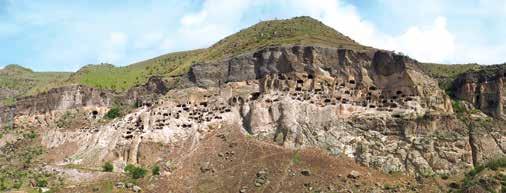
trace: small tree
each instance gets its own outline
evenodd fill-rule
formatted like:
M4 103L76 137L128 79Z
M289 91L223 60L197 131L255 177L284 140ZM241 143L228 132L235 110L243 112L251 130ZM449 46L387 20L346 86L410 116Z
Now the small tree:
M114 107L112 108L106 113L105 117L109 119L113 119L119 117L120 115L120 111L119 107Z
M124 169L124 171L128 173L133 170L134 167L135 169L135 166L131 164L128 164Z
M131 164L129 164L125 167L124 171L128 173L133 179L137 179L142 178L145 176L147 171L144 168L135 166Z
M47 187L48 183L46 179L42 178L37 178L36 181L36 186L39 187Z
M135 107L133 108L138 108L142 106L142 103L138 100L135 101L133 106Z
M132 178L136 179L143 178L145 176L146 172L146 170L144 168L140 167L136 167L131 171L130 175L131 173Z
M114 167L111 162L106 162L102 167L104 172L112 172L114 168Z
M154 165L152 168L152 175L160 175L160 167L158 165Z

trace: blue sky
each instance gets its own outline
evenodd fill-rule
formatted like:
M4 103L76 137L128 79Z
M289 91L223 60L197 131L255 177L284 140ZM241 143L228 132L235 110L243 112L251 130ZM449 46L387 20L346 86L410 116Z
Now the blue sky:
M308 14L363 44L385 49L400 51L420 61L448 63L474 63L492 64L506 62L506 1L502 0L331 0L189 0L185 1L167 0L89 0L85 1L51 0L40 1L34 0L0 0L0 67L13 63L22 65L38 71L74 71L87 64L106 62L121 66L170 52L207 47L222 38L262 20L286 18Z

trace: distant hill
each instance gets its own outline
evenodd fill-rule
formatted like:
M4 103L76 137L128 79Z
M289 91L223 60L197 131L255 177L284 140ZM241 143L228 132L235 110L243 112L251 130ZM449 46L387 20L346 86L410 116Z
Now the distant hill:
M465 72L471 71L478 70L482 68L483 67L478 64L474 63L470 64L455 64L451 65L445 64L427 63L424 63L423 62L422 67L426 73L437 80L438 80L440 88L447 91L450 89L451 84L456 77L461 74Z
M34 94L40 92L42 88L50 87L52 85L56 86L60 82L67 79L71 73L63 72L35 72L30 69L23 67L19 65L12 64L6 66L2 69L0 69L0 100L4 103L11 103L12 99L8 99L15 96L21 96Z

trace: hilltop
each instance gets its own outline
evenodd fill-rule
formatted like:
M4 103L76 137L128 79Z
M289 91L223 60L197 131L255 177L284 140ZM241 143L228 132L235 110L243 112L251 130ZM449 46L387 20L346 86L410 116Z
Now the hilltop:
M16 96L25 95L29 95L37 93L41 91L40 88L48 87L52 85L56 86L61 80L65 80L69 77L70 73L64 72L35 72L30 69L23 67L19 65L12 64L6 66L2 69L0 69L0 98L3 104L9 104L13 102L12 97Z

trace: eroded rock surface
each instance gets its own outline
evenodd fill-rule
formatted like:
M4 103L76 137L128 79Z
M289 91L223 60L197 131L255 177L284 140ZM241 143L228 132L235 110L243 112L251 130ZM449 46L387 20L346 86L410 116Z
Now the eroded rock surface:
M452 86L454 91L453 93L458 99L465 100L473 104L477 108L491 116L501 119L504 119L505 109L505 99L504 92L506 89L504 82L506 75L506 65L497 65L485 67L482 70L474 72L468 72L461 75L455 80Z

